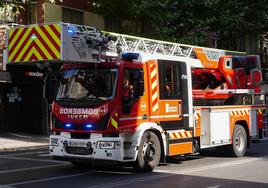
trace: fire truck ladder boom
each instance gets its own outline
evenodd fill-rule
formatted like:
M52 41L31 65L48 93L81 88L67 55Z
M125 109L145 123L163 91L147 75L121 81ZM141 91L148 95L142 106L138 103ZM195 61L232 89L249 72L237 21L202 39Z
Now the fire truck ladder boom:
M139 37L121 34L109 32L102 32L94 27L88 26L84 26L73 24L68 24L68 28L78 34L83 35L88 39L94 41L99 41L102 47L102 51L105 51L104 55L115 57L117 57L120 52L125 51L136 51L153 54L173 56L188 57L195 58L195 53L193 52L195 48L202 49L207 56L214 60L218 60L220 56L227 54L225 53L234 54L238 54L240 55L245 53L241 52L229 51L226 50L209 48L191 45L170 42Z
M120 34L114 33L107 33L109 34L117 40L111 40L109 43L109 51L113 53L117 53L119 51L139 51L152 54L157 54L173 56L177 56L190 57L192 53L193 47L193 46L182 44L169 42L138 37Z

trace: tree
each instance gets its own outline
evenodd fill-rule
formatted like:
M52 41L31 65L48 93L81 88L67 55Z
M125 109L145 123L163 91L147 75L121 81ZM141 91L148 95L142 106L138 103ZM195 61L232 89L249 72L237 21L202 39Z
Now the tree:
M141 0L115 0L111 1L103 0L93 0L93 7L95 8L96 12L104 16L106 20L108 20L111 25L110 27L113 31L120 32L128 32L123 27L123 21L127 20L131 20L133 25L135 25L137 20L136 19L137 14L138 16L137 10L136 12L138 3Z
M267 0L251 1L252 0L241 1L236 0L232 1L215 1L215 6L212 6L211 12L214 18L211 23L208 23L209 27L210 27L210 31L216 31L220 33L221 41L221 46L224 47L231 48L237 46L235 45L236 39L243 38L246 36L260 36L262 32L267 31L268 27L267 28L268 19L267 15L268 11L268 7Z
M3 0L1 1L0 2L0 15L1 15L4 17L2 18L0 16L0 20L3 19L4 18L4 21L10 21L14 20L12 18L16 17L20 12L25 11L27 15L28 19L29 19L29 13L33 4L33 3L40 2L47 2L54 3L58 0ZM61 1L63 0L59 0L57 1Z
M250 0L241 1L237 0L156 0L117 0L113 1L101 0L96 0L94 1L97 12L119 22L119 27L121 22L126 19L130 20L141 25L141 30L135 34L147 37L148 33L144 32L150 26L149 30L150 38L154 38L197 45L205 45L207 36L209 32L216 32L220 37L220 47L224 48L235 49L236 39L243 37L246 35L253 35L257 36L263 32L268 30L268 0L260 0L256 1Z

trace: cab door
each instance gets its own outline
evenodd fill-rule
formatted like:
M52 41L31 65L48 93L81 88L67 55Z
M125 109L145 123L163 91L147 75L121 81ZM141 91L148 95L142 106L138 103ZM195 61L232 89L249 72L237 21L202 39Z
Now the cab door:
M185 62L172 61L166 60L158 60L159 77L160 77L159 81L160 99L160 123L162 127L166 130L176 130L189 127L189 120L187 114L189 113L188 104L188 98L187 75L186 66Z
M149 97L146 95L147 89L146 83L147 79L145 75L146 73L144 64L130 63L125 63L122 69L121 84L121 99L120 122L123 127L128 127L128 129L135 129L139 125L144 122L148 122L148 113L149 107L147 103Z

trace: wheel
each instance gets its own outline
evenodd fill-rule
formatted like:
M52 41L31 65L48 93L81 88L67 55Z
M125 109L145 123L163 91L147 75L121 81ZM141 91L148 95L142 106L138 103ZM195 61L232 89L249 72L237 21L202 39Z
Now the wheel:
M159 163L161 155L161 151L160 142L156 134L150 131L146 131L142 136L138 151L138 155L137 157L135 166L136 170L147 172L152 171Z
M237 124L234 129L232 141L231 154L237 157L240 157L245 155L247 148L247 134L243 126Z

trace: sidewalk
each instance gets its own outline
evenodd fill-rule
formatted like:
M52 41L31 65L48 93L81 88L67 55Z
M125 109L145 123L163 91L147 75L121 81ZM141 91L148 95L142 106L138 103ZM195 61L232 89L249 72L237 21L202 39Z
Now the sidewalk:
M49 140L48 136L42 135L36 135L21 133L6 133L4 134L0 134L0 152L9 151L13 151L27 149L32 149L41 147L45 147L49 145Z

